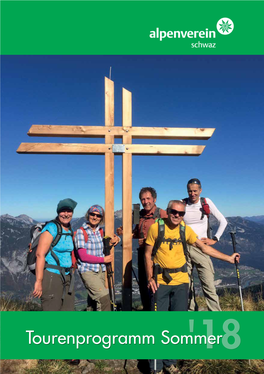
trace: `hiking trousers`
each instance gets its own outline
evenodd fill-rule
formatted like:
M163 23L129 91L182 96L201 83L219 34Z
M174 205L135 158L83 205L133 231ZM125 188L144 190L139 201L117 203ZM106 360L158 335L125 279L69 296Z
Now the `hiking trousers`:
M70 285L71 278L70 274L65 276L66 280L65 285L65 295L63 301L62 299L64 288L63 282L60 275L56 273L51 272L47 270L44 270L43 280L42 285L43 292L41 298L41 303L43 311L74 311L74 306L75 294L73 289L71 294L68 293Z
M158 288L156 297L157 303L157 311L188 311L188 290L189 286L187 282L182 284L173 286L165 285L160 284ZM172 365L175 365L177 360L167 359L157 360L157 371L161 371L164 365L168 367ZM154 360L149 360L150 369L154 371ZM154 294L151 298L152 311L154 311ZM157 316L157 321L161 321L160 320Z
M193 273L194 267L196 267L201 284L204 296L206 301L207 307L209 311L221 311L219 300L214 283L214 268L211 259L209 255L205 254L199 249L191 245L187 245L188 249L187 256L187 266L190 283L189 290L189 303L188 310L193 311L198 310L198 306L195 299L194 282L193 277Z
M89 271L85 271L87 272L80 273L81 278L88 292L89 297L96 302L96 306L97 311L111 311L111 304L109 295L109 291L105 286L105 273L106 272L102 271L102 267L100 265L99 272Z

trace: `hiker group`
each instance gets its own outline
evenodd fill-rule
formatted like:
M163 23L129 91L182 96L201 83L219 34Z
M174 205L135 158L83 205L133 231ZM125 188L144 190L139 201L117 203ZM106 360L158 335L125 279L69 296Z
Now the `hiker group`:
M143 208L140 212L139 221L132 233L134 239L138 239L138 279L140 294L144 311L193 311L198 310L195 295L193 276L194 267L196 267L206 302L209 311L221 311L214 283L214 269L210 256L230 263L239 262L240 254L234 253L230 256L211 247L219 241L227 225L227 221L210 199L201 197L202 189L201 182L195 178L188 181L187 186L188 198L169 201L167 209L163 210L156 206L157 194L153 187L146 187L141 189L139 196ZM86 222L73 234L70 223L77 203L71 199L65 199L60 201L57 207L57 217L42 228L41 233L37 238L38 244L32 242L32 247L36 248L36 278L33 296L41 298L43 311L74 311L74 268L77 267L84 285L88 292L88 306L94 310L103 311L116 310L113 289L111 263L114 259L109 250L120 242L122 234L122 227L117 228L117 234L112 238L105 238L101 226L104 219L104 209L98 205L92 205L85 214ZM163 367L166 372L173 373L179 372L174 360L150 360L150 369L155 372L162 373ZM219 224L217 231L211 239L209 216L214 216ZM105 271L108 273L109 289L105 287Z

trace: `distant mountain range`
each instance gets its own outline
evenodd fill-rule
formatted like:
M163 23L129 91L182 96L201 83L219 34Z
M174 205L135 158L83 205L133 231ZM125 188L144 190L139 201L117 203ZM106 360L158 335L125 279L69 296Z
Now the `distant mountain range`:
M8 222L12 225L15 222L23 224L28 224L33 225L38 222L37 221L24 214L22 214L16 217L14 217L8 214L5 214L0 216L1 222L4 221Z
M262 216L256 216L246 217L248 216L244 217L244 218L251 221L264 225L264 215L260 215Z
M0 216L1 230L1 266L0 270L1 280L1 289L2 293L11 293L20 298L27 298L32 290L34 283L34 277L25 267L25 262L27 249L30 239L29 233L32 225L38 222L24 214L14 217L6 214ZM260 283L264 281L264 232L262 220L264 216L241 218L239 217L228 217L229 224L219 243L214 247L225 253L229 254L233 253L230 230L236 227L237 250L241 255L241 277L243 287L249 286ZM232 285L236 286L236 276L234 266L218 260L213 260L216 272L216 284L222 287L226 285ZM122 246L119 244L115 249L115 275L116 283L120 283L122 278ZM133 267L137 275L137 240L133 240ZM122 210L115 212L115 228L119 227L122 223ZM73 219L72 226L74 230L80 227L85 220L85 217ZM77 275L77 293L84 291L83 286ZM215 232L216 222L212 220L213 231Z

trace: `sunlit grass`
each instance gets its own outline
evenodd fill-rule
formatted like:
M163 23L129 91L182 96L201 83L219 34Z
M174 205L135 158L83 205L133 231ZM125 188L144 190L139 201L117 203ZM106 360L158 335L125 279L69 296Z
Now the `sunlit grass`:
M13 298L9 296L4 296L0 297L0 311L40 311L41 309L40 304L39 304L31 299L27 301L21 301Z

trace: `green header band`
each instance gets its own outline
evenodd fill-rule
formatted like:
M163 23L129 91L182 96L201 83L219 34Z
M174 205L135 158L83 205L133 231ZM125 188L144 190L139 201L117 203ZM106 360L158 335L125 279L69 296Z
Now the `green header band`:
M182 359L263 359L264 312L223 312L219 313L203 312L196 313L184 312L104 312L100 313L78 312L1 312L1 359L64 359L73 357L80 359L162 359L167 358L172 359L180 357Z
M6 55L176 55L189 55L250 55L263 54L264 49L263 36L263 25L264 3L248 1L189 1L185 2L171 1L98 1L1 1L1 8L2 12L1 17L2 45L1 54Z

